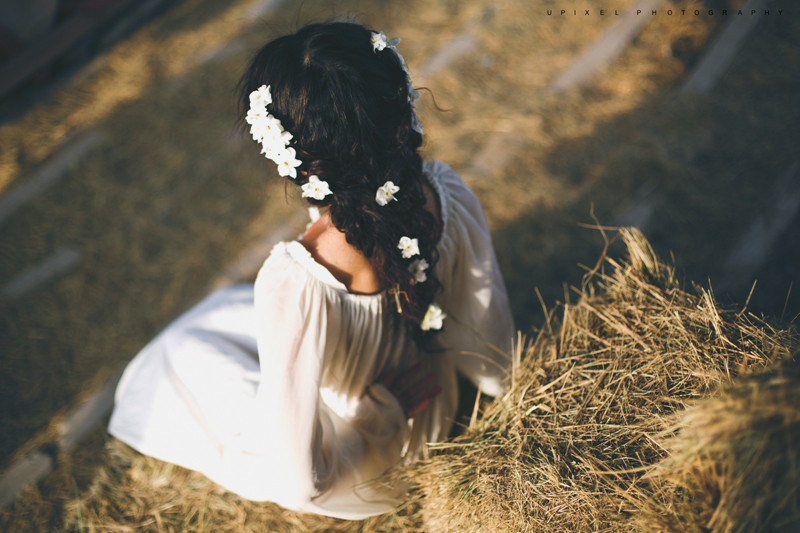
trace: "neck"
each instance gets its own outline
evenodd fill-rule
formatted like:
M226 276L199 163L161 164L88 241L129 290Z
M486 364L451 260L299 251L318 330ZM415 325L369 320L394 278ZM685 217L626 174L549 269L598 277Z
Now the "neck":
M339 281L346 286L349 292L357 294L374 294L383 289L378 275L371 263L360 251L346 241L345 234L333 225L329 213L326 212L305 232L300 241L318 263L323 266Z

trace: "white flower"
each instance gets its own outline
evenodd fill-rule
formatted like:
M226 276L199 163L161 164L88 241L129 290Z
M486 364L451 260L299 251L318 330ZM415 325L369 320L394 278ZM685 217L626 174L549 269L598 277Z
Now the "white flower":
M409 258L419 254L418 239L414 238L413 239L406 236L404 236L399 239L398 247L402 252L402 258Z
M270 90L270 86L261 85L257 90L250 93L249 98L251 108L260 107L265 107L272 103L272 99Z
M280 143L278 137L268 135L263 138L261 142L262 144L261 154L277 163L279 162L278 156L285 151L286 147L281 141Z
M387 38L383 31L379 33L371 32L371 42L373 46L374 51L382 51L387 45Z
M427 331L431 329L440 330L443 325L443 321L446 316L442 311L442 309L435 304L431 304L427 310L424 316L420 326L423 331Z
M307 183L302 185L302 197L312 198L318 200L323 200L328 195L332 194L329 185L326 181L319 180L318 176L314 175L310 175Z
M424 258L421 258L411 263L409 267L409 271L411 272L414 277L413 283L421 283L427 281L427 276L425 270L430 266Z
M276 125L274 122L278 122L270 115L266 115L266 116L253 123L250 130L252 136L254 140L261 143L274 144L274 138L279 136L279 134L276 130ZM280 127L279 121L277 127Z
M267 107L272 101L270 86L263 85L249 94L250 107L245 118L246 122L251 125L250 132L253 139L262 145L261 153L277 164L279 175L297 178L296 168L303 163L295 157L296 151L288 146L293 137L291 133L284 130L280 120L267 111Z
M266 113L262 116L258 115L259 111L252 109L248 112L248 117L253 117L254 121L252 122L250 131L253 138L258 142L270 144L276 144L282 140L283 142L282 147L289 143L287 139L281 139L282 135L285 133L279 120L272 115ZM291 135L287 131L288 139L291 139Z
M276 144L272 142L265 142L266 138L262 143L262 147L261 154L268 158L272 160L277 164L279 162L278 157L284 150L285 146Z
M265 130L265 138L272 140L275 142L287 142L281 137L284 132L281 122L277 118L270 114L268 114L265 119L263 119L259 125Z
M261 123L268 115L266 107L262 106L251 106L248 111L246 115L245 119L247 123L255 126Z
M287 147L275 155L273 161L278 165L278 174L285 177L287 176L293 179L297 177L296 167L300 166L302 162L295 158L295 151L292 147Z
M382 186L378 188L375 199L379 205L384 206L392 200L397 200L394 195L396 193L401 189L397 186L391 181L386 181Z
M263 121L251 125L250 132L252 137L254 141L262 143L266 133L263 127Z
M268 129L261 141L262 145L262 149L261 153L278 164L280 163L280 156L289 148L287 148L292 137L291 133L285 131L278 133L276 129ZM277 126L280 127L280 122L273 118L278 123Z
M374 51L381 51L388 47L394 47L400 42L399 38L388 39L384 32L377 33L373 32L371 35L371 42L373 46Z

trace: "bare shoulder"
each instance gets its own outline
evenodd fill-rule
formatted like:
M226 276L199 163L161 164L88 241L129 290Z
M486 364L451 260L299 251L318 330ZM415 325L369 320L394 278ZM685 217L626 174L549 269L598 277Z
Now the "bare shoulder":
M300 241L316 261L327 269L335 278L346 286L350 292L358 294L373 294L382 291L381 282L370 261L365 257L363 253L346 241L345 234L332 223L329 213L326 212L306 231Z

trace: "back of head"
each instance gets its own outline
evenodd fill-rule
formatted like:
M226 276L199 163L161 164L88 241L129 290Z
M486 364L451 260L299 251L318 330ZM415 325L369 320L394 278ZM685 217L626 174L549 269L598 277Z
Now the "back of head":
M269 87L271 98L268 111L292 137L289 143L300 163L293 181L298 185L306 184L312 176L327 183L331 192L320 199L310 198L312 205L329 206L334 225L345 233L348 242L364 253L372 262L387 288L396 292L405 318L416 324L420 322L440 285L433 273L439 229L436 219L425 208L421 159L417 151L422 141L413 108L413 92L404 62L391 45L384 48L373 44L375 33L357 24L336 22L309 25L292 34L271 41L259 51L242 80L242 108L247 109L250 93L265 85ZM385 202L376 201L377 190L389 181L400 189ZM419 254L410 255L397 249L402 237L417 239ZM428 267L420 277L420 260Z

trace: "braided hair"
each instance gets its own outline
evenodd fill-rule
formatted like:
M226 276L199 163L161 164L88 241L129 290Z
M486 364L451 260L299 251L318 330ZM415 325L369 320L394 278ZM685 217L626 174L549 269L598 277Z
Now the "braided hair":
M375 268L384 286L392 292L397 303L396 309L413 329L416 340L422 339L419 325L441 284L433 272L437 259L436 246L441 230L440 222L427 210L421 156L417 153L423 137L414 128L416 118L409 97L409 79L401 58L389 48L374 50L371 41L372 31L354 23L334 22L307 25L295 33L272 40L258 52L241 81L243 115L248 105L248 95L262 84L270 85L272 98L269 111L293 137L290 143L301 163L294 184L304 185L312 174L328 183L332 193L320 200L309 198L311 205L329 207L332 223L346 235L347 242L363 253ZM376 191L388 180L398 186L397 200L380 205L376 201ZM419 256L404 258L397 246L402 235L418 239ZM418 282L411 271L413 260L424 259L429 265L424 282Z

